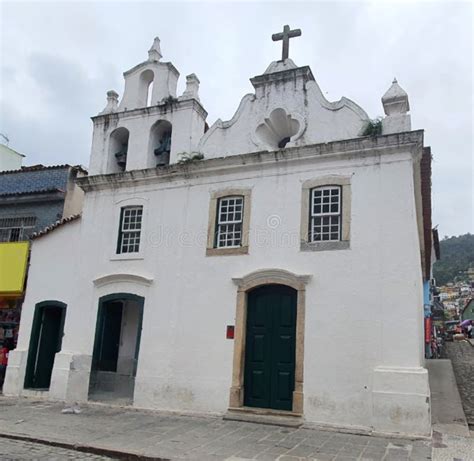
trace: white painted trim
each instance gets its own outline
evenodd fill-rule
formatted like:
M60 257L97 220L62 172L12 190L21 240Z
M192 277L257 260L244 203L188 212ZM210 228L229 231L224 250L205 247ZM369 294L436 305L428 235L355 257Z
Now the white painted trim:
M110 274L98 277L93 280L94 285L98 288L111 284L116 283L126 283L126 282L139 284L145 286L149 286L153 283L154 279L152 278L137 274L118 273L116 274Z
M147 239L145 238L147 230L148 205L149 199L139 196L117 200L115 201L114 220L114 229L115 233L114 237L111 241L110 255L109 259L112 261L119 260L142 260L145 256L145 246ZM117 253L117 243L120 225L120 220L121 208L130 206L143 206L139 251L135 253Z
M377 137L374 141L371 137L358 138L342 141L338 141L301 147L295 147L269 152L257 152L203 160L182 165L178 164L171 165L165 169L150 168L123 172L118 174L98 175L86 176L76 179L76 183L85 191L122 187L126 184L135 186L150 183L172 183L184 179L188 182L192 178L196 178L240 172L258 170L260 175L263 168L273 168L277 161L288 167L298 163L302 167L310 163L313 168L321 162L327 163L345 160L354 161L354 167L361 166L367 167L367 158L374 158L377 163L389 163L395 161L416 161L421 154L423 135L422 131L406 132Z
M239 287L239 290L245 291L260 285L268 284L268 280L272 279L275 284L277 280L280 283L291 287L297 290L304 289L305 285L309 282L313 275L298 275L286 270L280 269L262 269L250 273L242 277L232 278L233 282Z
M251 133L250 137L253 144L262 149L267 150L272 150L276 148L269 145L258 136L256 131L261 125L266 124L266 120L269 119L273 111L277 109L282 109L292 118L298 121L299 125L298 132L292 136L291 136L290 140L286 146L287 148L294 147L297 140L302 137L307 127L307 123L306 118L302 115L287 108L280 104L273 104L265 116L260 118L260 120L256 123L255 128Z
M329 110L336 111L346 107L352 111L363 120L370 120L368 115L363 108L353 101L343 96L340 100L331 102L326 99L319 86L316 81L311 80L306 83L306 90L314 93L317 99L323 107Z

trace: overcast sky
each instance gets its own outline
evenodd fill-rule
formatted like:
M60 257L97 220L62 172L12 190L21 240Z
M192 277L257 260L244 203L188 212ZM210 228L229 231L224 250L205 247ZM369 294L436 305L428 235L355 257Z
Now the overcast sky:
M1 54L0 66L0 132L8 135L11 147L26 155L25 165L38 163L49 164L67 163L88 165L92 130L90 118L104 108L106 91L112 88L123 94L122 72L147 59L147 51L156 35L160 36L163 60L172 62L181 73L178 95L184 90L184 77L193 72L201 79L200 98L208 113L209 125L219 118L230 119L243 95L253 90L248 78L263 73L270 61L279 59L282 44L272 42L270 34L281 31L284 24L302 29L302 37L290 40L290 56L298 66L309 65L322 90L331 102L345 96L362 106L372 119L384 114L380 99L395 75L409 96L413 129L425 129L425 145L431 145L434 158L434 207L433 225L439 225L440 236L473 232L473 95L472 91L473 37L473 8L470 2L295 2L149 2L93 1L71 2L8 2L0 0Z

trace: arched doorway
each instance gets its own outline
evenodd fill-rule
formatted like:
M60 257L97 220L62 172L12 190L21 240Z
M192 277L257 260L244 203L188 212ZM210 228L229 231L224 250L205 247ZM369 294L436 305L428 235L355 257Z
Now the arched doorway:
M311 275L298 275L283 269L273 268L275 269L263 269L252 272L242 277L232 278L233 282L237 285L234 350L232 377L232 383L229 396L229 410L245 410L246 405L244 396L246 351L247 343L247 319L249 295L253 290L262 287L275 285L293 289L296 296L296 333L294 377L294 387L291 412L295 415L302 415L304 398L303 389L304 347L306 291L306 286L311 279Z
M121 400L125 403L130 403L133 398L135 379L137 369L141 335L143 315L144 298L133 294L125 293L118 293L100 297L99 301L89 389L89 399L101 401Z
M55 356L61 349L66 311L66 304L58 301L45 301L36 304L31 332L24 387L34 389L49 389L50 385Z
M292 411L293 405L293 394L295 383L296 325L297 321L297 291L289 286L272 284L259 287L248 292L247 307L246 338L244 381L244 405L249 407L268 408L280 410Z

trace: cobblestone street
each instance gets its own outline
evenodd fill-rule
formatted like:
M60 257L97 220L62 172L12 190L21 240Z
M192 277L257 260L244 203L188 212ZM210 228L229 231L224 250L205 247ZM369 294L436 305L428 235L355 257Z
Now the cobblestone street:
M428 461L432 452L430 441L347 434L306 428L289 428L260 424L224 420L218 417L202 417L180 416L156 412L98 405L83 405L81 415L61 414L62 404L21 399L0 398L0 433L22 435L75 446L86 446L104 450L111 450L138 455L176 460L182 459L205 461L271 460L288 461L350 461L354 460L415 461ZM62 458L58 454L47 459L71 459L66 456ZM39 447L38 450L53 450L49 447Z
M0 461L32 460L46 460L50 461L59 460L91 460L102 461L111 460L112 458L105 457L87 453L83 453L72 450L36 443L28 442L20 440L14 440L6 438L0 436Z
M446 346L448 358L451 359L456 379L464 410L468 423L472 430L474 427L474 386L473 382L474 372L474 347L468 343L463 341L464 342L447 342Z

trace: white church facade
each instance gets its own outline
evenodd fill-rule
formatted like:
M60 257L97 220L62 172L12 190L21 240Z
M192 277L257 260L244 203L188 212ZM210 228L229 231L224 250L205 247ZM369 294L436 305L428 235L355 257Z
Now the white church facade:
M77 180L85 195L83 212L35 236L17 349L11 352L4 389L6 395L32 395L69 402L95 400L126 402L137 407L240 418L267 414L302 424L349 428L368 432L430 435L430 391L423 356L423 328L422 257L424 250L419 163L424 150L422 131L411 131L408 97L395 81L381 100L386 114L377 132L367 135L371 120L361 107L345 98L333 103L326 100L308 66L298 67L287 56L289 29L285 29L283 59L272 63L263 74L250 79L256 92L244 96L233 118L207 127L205 110L199 98L199 80L193 73L187 77L185 93L177 97L178 70L170 63L162 61L159 39L155 39L147 60L124 73L125 91L119 103L116 92L109 91L106 109L93 118L94 127L89 176Z

